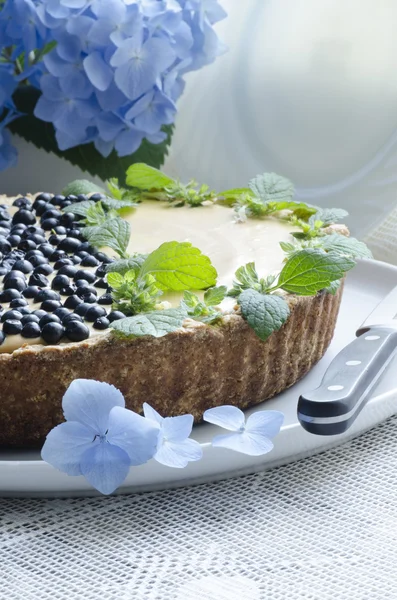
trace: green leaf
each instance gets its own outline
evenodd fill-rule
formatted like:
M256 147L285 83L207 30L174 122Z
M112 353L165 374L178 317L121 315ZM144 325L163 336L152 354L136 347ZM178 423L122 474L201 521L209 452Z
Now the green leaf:
M204 300L207 306L217 306L223 301L226 296L227 290L227 286L220 286L218 287L214 287L207 290L204 294Z
M287 201L291 200L294 194L294 185L287 179L274 173L263 173L265 174L259 175L250 181L249 186L253 193L260 198L263 202L280 201Z
M334 234L328 235L321 238L323 248L328 251L332 251L352 258L373 258L372 253L365 243L358 240L356 238L343 236L344 235Z
M293 201L283 201L271 202L268 204L269 212L274 212L284 210L290 210L299 218L306 219L317 212L317 207L312 206L308 204L300 202L296 202L292 200Z
M137 254L125 259L120 259L106 265L106 272L109 273L116 272L122 275L126 273L131 270L138 271L146 260L149 255Z
M262 294L252 289L248 289L241 293L237 301L241 307L242 316L253 329L259 338L264 341L275 331L279 330L290 314L290 310L288 305L284 298L276 295Z
M279 242L279 244L283 251L288 254L292 253L296 251L297 251L297 247L294 244L285 242Z
M130 224L122 218L111 218L106 221L100 227L86 227L82 229L82 231L87 240L94 246L99 248L104 247L110 247L122 257L124 258L130 237Z
M135 202L130 199L125 199L121 200L110 198L106 198L101 201L103 205L105 205L107 209L112 209L117 211L126 208L133 208L139 205Z
M238 197L243 194L247 194L252 196L252 190L248 188L234 188L227 190L223 191L218 194L217 195L218 200L221 204L225 204L230 206L234 205Z
M127 169L126 180L127 185L138 188L142 190L162 189L175 183L173 179L164 174L160 171L144 163L137 163L132 165Z
M159 144L153 144L144 139L138 150L129 156L120 157L114 149L108 157L103 157L96 149L93 143L85 144L63 151L59 150L53 125L36 118L33 113L36 104L41 92L32 86L24 85L18 87L13 97L17 110L24 114L8 126L13 133L22 137L36 146L64 158L72 164L89 173L93 176L99 176L103 181L115 177L123 184L125 183L126 171L134 163L145 163L157 168L162 165L167 154L173 131L173 125L166 125L161 129L167 134L167 138Z
M106 221L107 217L101 202L92 202L88 208L87 212L85 216L85 224L89 226L100 226Z
M115 272L112 272L107 275L107 281L110 286L116 289L123 285L124 281L124 277L119 273Z
M325 287L325 291L333 295L335 295L340 287L341 283L341 280L335 280L330 283L330 284L326 289Z
M166 290L178 291L206 289L207 288L216 285L217 273L208 257L202 254L200 250L194 247L188 242L179 243L174 241L164 243L156 250L150 254L142 266L141 274L151 273L156 279L157 283L161 289Z
M155 337L162 337L171 332L180 329L186 316L185 312L179 309L168 309L164 310L159 310L114 321L111 325L115 332L124 337L130 337L134 338L149 335Z
M66 196L71 195L75 195L77 196L81 194L90 195L88 194L99 193L106 194L106 191L102 188L94 183L87 180L84 179L80 180L76 180L70 183L64 187L61 193Z
M310 217L309 224L314 225L316 221L321 221L323 227L332 224L336 223L347 217L349 213L345 209L334 208L330 209L319 209L315 214Z
M332 281L340 279L344 276L346 272L355 266L354 260L340 255L334 252L327 253L321 250L313 248L308 248L292 255L283 268L278 279L278 287L283 289L288 292L300 295L314 295L319 291L329 286Z
M88 200L86 201L85 201L74 203L64 208L63 211L65 213L71 212L77 215L81 216L86 217L91 207L97 204L93 201Z

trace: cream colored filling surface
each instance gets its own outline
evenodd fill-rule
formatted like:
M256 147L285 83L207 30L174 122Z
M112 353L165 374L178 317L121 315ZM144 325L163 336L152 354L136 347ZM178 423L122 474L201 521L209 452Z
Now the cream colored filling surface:
M249 262L255 262L258 273L261 277L281 270L284 254L278 242L290 240L291 225L274 218L269 218L261 220L251 219L243 223L236 223L232 209L217 205L202 206L194 208L188 207L175 208L162 202L146 201L133 210L125 210L123 216L131 224L131 237L127 252L149 253L165 242L174 241L182 242L186 241L190 242L210 258L218 273L218 285L232 286L235 271L241 266ZM8 335L0 348L0 352L9 353L21 347L33 346L37 347L44 344L41 338L27 339L19 335ZM159 301L168 301L175 307L182 297L182 293L165 293ZM100 331L93 328L92 323L84 322L90 329L90 338L108 334L109 330ZM226 310L236 303L231 299L226 299L221 307ZM29 301L32 310L39 309L41 304ZM111 255L115 254L109 249L101 249ZM98 296L104 293L105 289L98 289ZM97 270L95 268L82 267L86 270ZM103 306L110 313L111 306ZM56 272L47 279L52 280ZM10 213L16 212L12 207ZM65 344L73 343L65 340Z

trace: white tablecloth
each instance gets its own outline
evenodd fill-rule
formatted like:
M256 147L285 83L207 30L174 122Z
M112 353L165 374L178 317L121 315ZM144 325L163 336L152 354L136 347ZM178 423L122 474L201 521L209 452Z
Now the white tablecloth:
M0 600L384 600L397 598L397 416L370 432L332 451L263 473L200 486L140 495L95 498L42 500L0 499Z

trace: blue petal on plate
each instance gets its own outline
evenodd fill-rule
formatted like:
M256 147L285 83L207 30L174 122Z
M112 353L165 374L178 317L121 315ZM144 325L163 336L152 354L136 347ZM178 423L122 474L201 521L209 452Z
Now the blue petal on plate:
M41 456L43 460L59 470L69 475L74 476L81 475L80 463L83 455L90 448L100 443L98 438L94 438L92 429L80 423L70 421L59 425L50 431L48 435L41 451Z
M193 440L188 439L177 443L167 441L163 443L153 458L158 462L166 466L176 468L185 468L190 461L199 461L202 457L202 449L199 443Z
M147 403L143 403L143 410L145 418L149 419L157 423L161 426L164 419L156 410Z
M125 407L125 402L122 393L112 385L94 380L84 379L77 379L72 382L65 394L62 401L64 415L66 420L71 421L77 421L84 424L92 429L94 433L104 435L108 428L109 413L114 406Z
M257 456L265 454L269 452L273 449L273 442L264 436L256 434L253 434L246 432L235 433L217 436L212 440L212 447L222 447L252 456Z
M270 438L275 437L279 432L284 420L284 414L278 411L267 410L256 412L249 416L247 420L245 430L250 433L258 433Z
M110 494L118 488L124 481L129 471L130 463L129 458L126 452L118 447L106 442L102 442L86 451L83 456L81 462L81 473L95 489L104 494Z
M156 453L159 439L160 428L158 424L129 410L120 407L116 407L111 410L109 417L109 428L107 438L111 444L115 445L123 449L129 457L130 464L134 466L142 464L148 461Z
M203 417L204 420L213 424L232 431L238 431L245 426L245 415L239 408L229 405L223 405L225 406L216 407L205 411Z
M193 425L194 418L191 414L184 415L173 417L168 417L164 418L162 425L162 429L164 437L168 440L172 442L181 442L187 438L188 438L191 433Z

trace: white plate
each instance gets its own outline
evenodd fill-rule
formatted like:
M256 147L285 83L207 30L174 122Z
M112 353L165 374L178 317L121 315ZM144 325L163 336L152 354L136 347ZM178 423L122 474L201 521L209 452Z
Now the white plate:
M299 424L296 414L297 402L300 394L318 386L328 365L337 352L353 339L356 329L376 305L397 283L397 268L380 262L362 261L348 276L335 335L331 345L325 356L304 379L272 400L252 409L248 413L265 408L280 410L285 414L285 421L280 433L275 439L273 451L265 456L253 457L220 448L212 448L209 442L214 435L220 432L219 428L205 423L194 428L193 437L203 445L203 457L201 461L189 464L184 470L165 467L152 460L144 465L132 468L120 491L125 492L154 490L216 480L242 474L250 473L293 461L340 444L362 433L397 412L397 358L393 360L381 380L374 389L372 397L351 428L343 434L325 437L309 434ZM38 452L0 452L0 496L62 496L97 495L83 477L69 477L40 460Z

